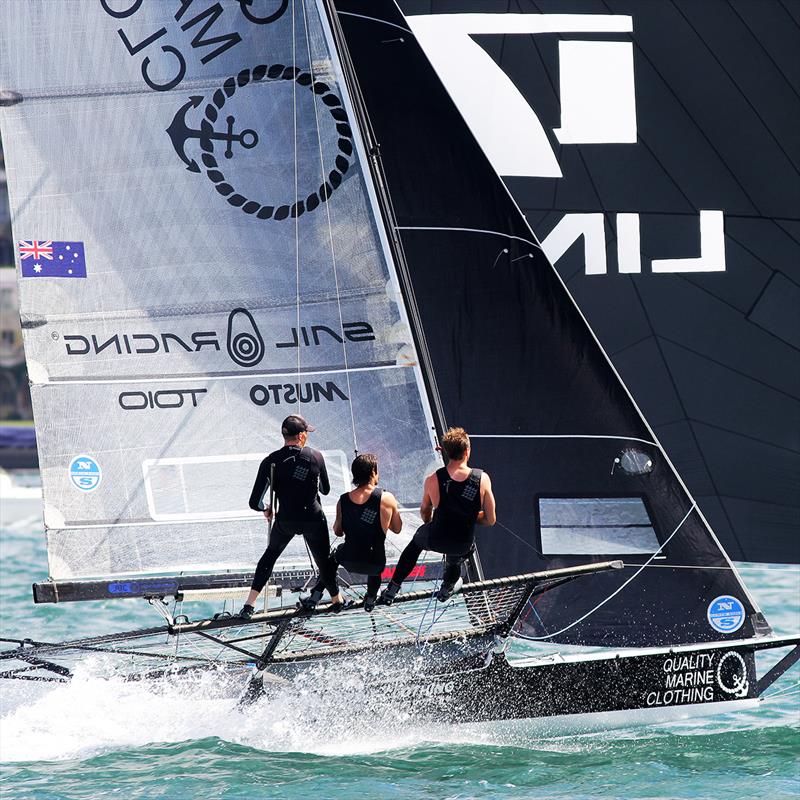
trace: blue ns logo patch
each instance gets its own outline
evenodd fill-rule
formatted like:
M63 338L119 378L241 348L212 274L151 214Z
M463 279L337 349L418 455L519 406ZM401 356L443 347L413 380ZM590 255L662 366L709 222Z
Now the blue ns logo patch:
M721 633L732 633L738 630L745 622L745 610L743 604L733 596L724 595L716 598L709 604L707 615L708 621L712 628Z
M69 465L69 472L70 480L73 486L83 492L90 492L95 490L100 484L102 477L102 472L99 463L94 459L85 455L81 455L74 458Z

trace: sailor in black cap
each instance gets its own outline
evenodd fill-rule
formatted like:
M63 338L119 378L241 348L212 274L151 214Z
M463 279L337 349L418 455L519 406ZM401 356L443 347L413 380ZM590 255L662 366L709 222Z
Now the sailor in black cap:
M282 422L283 447L271 453L261 462L248 505L254 510L261 510L268 521L272 521L273 509L263 504L263 497L270 487L270 475L274 481L273 490L278 500L278 510L272 529L268 546L258 563L247 601L238 615L247 620L253 615L256 601L271 575L276 561L295 535L303 535L319 570L321 580L329 592L335 611L342 603L336 578L336 567L330 556L330 542L326 518L320 504L319 493L326 495L330 493L330 485L324 458L320 452L306 445L308 434L314 430L300 415L290 415Z

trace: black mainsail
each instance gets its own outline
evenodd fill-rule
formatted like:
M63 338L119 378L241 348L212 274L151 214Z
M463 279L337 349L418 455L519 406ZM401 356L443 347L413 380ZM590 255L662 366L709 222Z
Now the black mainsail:
M399 0L404 15L493 165L505 182L731 558L735 560L799 563L800 475L800 287L800 139L796 136L800 111L800 30L797 5L778 0L740 2L679 0L566 0Z
M476 142L394 3L344 0L335 7L373 131L393 203L395 230L401 241L446 422L465 426L473 439L473 459L493 475L501 522L480 537L479 554L487 578L550 565L567 566L591 559L625 558L625 572L597 577L589 588L572 584L545 593L522 621L530 637L578 644L628 646L716 640L730 634L710 622L715 602L731 596L740 612L738 635L761 636L770 629L559 277L548 262L530 228Z

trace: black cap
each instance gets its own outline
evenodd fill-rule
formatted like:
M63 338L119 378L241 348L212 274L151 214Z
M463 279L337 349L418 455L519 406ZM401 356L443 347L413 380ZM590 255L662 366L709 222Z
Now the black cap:
M311 432L315 430L314 426L309 425L303 417L299 415L291 415L283 420L281 431L284 437L288 438L293 437L302 432Z

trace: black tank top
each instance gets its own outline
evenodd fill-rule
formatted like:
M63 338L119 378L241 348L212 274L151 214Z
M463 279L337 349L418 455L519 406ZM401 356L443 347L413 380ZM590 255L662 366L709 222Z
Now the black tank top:
M279 501L278 510L278 517L288 521L311 519L323 514L318 495L320 468L315 451L307 447L287 446L271 455L275 456L274 488Z
M367 575L378 574L383 571L386 563L385 548L385 533L381 524L381 503L382 489L375 487L365 504L357 504L352 501L347 493L341 495L340 503L344 543L337 552L337 560L348 570Z
M430 543L432 548L438 552L462 555L468 553L475 541L475 524L481 508L480 487L482 473L481 469L471 469L469 476L463 481L457 481L451 478L445 466L436 471L440 499L432 517Z

